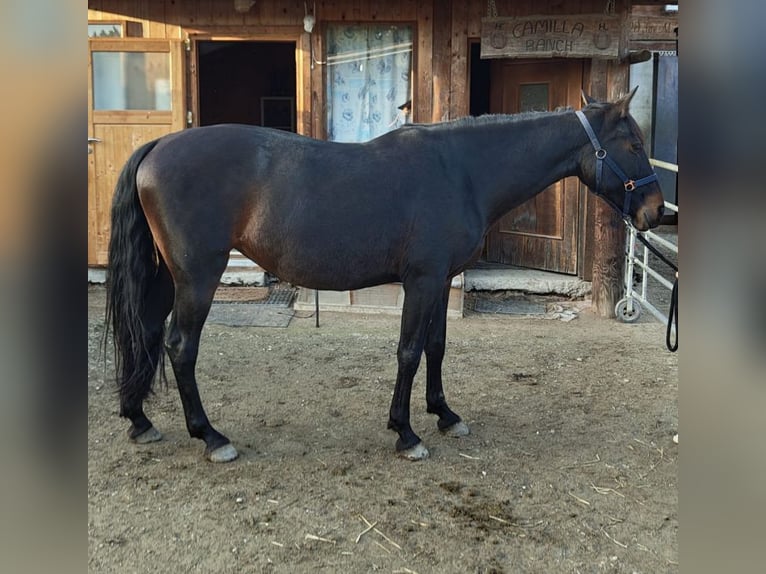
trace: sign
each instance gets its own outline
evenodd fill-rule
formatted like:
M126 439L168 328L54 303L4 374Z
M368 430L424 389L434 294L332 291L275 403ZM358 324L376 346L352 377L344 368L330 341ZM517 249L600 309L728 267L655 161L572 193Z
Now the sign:
M555 57L616 59L619 53L621 30L620 24L621 18L613 15L597 14L580 14L578 15L551 15L514 18L482 18L481 41L481 58L546 58Z
M678 25L678 20L677 16L653 16L631 15L629 21L629 34L630 40L668 40L673 41L678 39L677 33Z

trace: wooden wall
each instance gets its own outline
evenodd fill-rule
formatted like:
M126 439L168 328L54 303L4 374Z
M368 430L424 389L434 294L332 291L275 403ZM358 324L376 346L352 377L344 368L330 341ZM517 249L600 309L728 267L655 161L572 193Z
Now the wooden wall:
M480 37L482 17L487 15L487 0L319 0L315 3L317 26L311 38L316 59L323 58L322 23L343 21L406 22L415 25L417 41L415 57L415 101L414 120L418 122L436 122L468 115L469 42ZM141 24L142 36L152 38L184 39L191 34L222 34L263 37L272 34L301 34L304 11L304 0L283 1L260 0L245 14L236 13L231 0L88 0L88 20L132 20ZM604 12L605 0L496 0L497 14L503 16L544 15ZM595 66L587 71L584 87L598 97L614 98L627 89L627 65L615 62L594 62ZM303 131L322 138L324 117L323 74L322 66L309 67L310 57L305 54L305 82L311 94L306 111L310 128ZM615 0L615 13L628 14L629 0Z
M318 61L323 58L323 25L329 21L410 23L415 27L417 43L414 56L414 122L438 122L469 114L470 42L481 38L481 18L488 15L488 0L327 0L307 1L310 9L315 6L316 27L312 36L303 32L304 0L258 0L248 13L241 14L234 11L234 0L88 0L88 20L129 20L140 23L142 37L184 40L190 35L209 38L290 39L296 42L298 73L298 132L323 139L325 130L324 71L321 65L311 66L311 50ZM605 315L611 314L622 280L621 260L624 228L619 218L591 194L585 194L580 260L579 276L593 281L595 307ZM600 14L609 6L627 21L631 0L494 0L499 17L568 14ZM614 100L628 90L628 64L623 61L594 60L586 61L582 88L598 99ZM621 44L623 58L629 45L627 25ZM196 95L192 88L187 99L194 109ZM191 75L195 74L193 53L190 59Z

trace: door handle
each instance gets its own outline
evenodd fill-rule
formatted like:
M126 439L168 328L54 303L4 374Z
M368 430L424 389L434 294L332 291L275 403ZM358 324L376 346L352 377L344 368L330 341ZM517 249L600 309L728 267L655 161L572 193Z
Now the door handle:
M94 137L88 137L88 143L98 143L102 141L101 139Z

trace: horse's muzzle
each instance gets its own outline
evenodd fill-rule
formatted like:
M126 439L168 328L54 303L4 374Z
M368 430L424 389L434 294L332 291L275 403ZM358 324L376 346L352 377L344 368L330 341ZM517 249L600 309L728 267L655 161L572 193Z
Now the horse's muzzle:
M654 193L645 199L644 203L637 211L633 219L633 225L640 231L645 231L657 227L660 223L665 211L665 206L661 193Z

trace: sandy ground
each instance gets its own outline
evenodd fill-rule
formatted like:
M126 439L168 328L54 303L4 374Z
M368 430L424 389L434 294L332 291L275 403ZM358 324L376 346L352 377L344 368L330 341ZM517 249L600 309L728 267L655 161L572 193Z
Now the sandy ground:
M471 427L471 435L460 440L441 436L434 417L425 413L424 363L413 387L413 426L432 453L427 461L412 463L395 457L395 434L385 429L395 374L398 317L323 313L319 330L312 319L293 317L288 328L205 326L197 373L201 393L212 423L231 438L242 456L233 463L217 466L202 459L203 443L188 437L173 380L148 401L147 412L166 439L153 445L137 446L126 440L127 421L119 418L109 361L104 369L97 350L103 327L104 288L91 286L89 290L88 471L88 572L211 572L584 573L598 572L653 573L678 572L678 446L672 440L677 430L677 356L664 349L664 326L649 319L630 324L597 318L585 309L572 321L472 313L449 323L444 373L446 399Z

